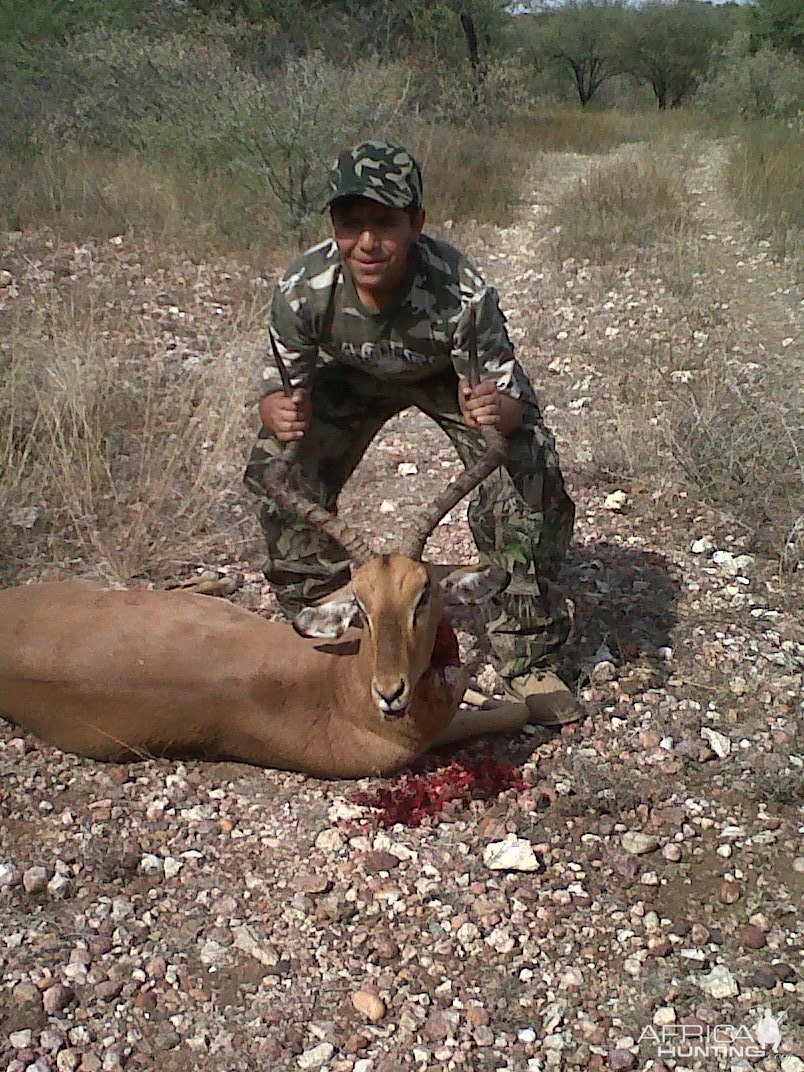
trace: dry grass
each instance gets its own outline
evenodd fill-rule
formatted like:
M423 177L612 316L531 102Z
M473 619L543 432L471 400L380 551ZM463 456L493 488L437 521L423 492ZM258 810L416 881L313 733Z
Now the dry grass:
M228 345L184 363L178 353L165 352L153 327L137 317L126 323L116 321L90 299L82 310L55 297L37 313L36 322L21 318L11 324L2 358L4 387L0 402L0 556L6 581L23 568L66 565L114 580L176 568L176 563L201 561L219 547L223 518L231 531L247 418L245 403L249 377L244 358ZM147 357L130 345L132 332L143 342Z
M600 111L563 106L557 106L547 111L537 111L515 119L510 128L511 140L531 152L573 152L587 155L609 153L624 144L680 137L699 132L702 124L701 117L682 110L662 113L655 111L620 111L612 109Z
M784 368L737 367L720 348L711 351L704 366L677 390L667 406L659 431L692 486L709 502L726 509L752 532L754 548L768 555L781 557L784 563L791 566L804 559L804 456L804 440L800 391L791 388Z
M266 187L261 194L223 173L201 173L125 152L114 154L92 149L59 149L30 158L5 156L0 163L0 227L25 231L46 225L63 239L82 243L88 235L102 239L123 234L178 247L196 257L226 250L264 257L293 239L276 199ZM524 160L518 157L506 135L419 124L401 134L420 155L425 174L428 212L434 220L510 222L519 197ZM322 221L316 211L310 234L317 234Z
M281 239L279 222L267 199L259 199L223 175L197 174L127 152L113 154L91 149L64 149L30 157L6 157L0 165L0 189L3 193L0 223L9 229L24 230L46 226L67 240L83 241L88 234L101 239L120 234L136 235L199 254L234 248L263 254Z
M776 256L800 256L804 251L804 133L793 124L766 121L744 124L740 127L727 170L727 180L729 191L738 209L758 233L771 238Z
M404 132L403 139L416 154L422 166L425 180L425 201L431 220L442 221L450 219L456 222L474 220L502 225L510 222L520 198L523 174L531 161L505 130L482 130L430 124Z
M689 227L690 209L680 170L675 162L651 148L625 157L617 157L594 168L587 177L580 180L564 194L551 211L549 221L555 229L553 245L559 259L574 257L599 263L616 258L626 250L648 245L660 238L683 233Z
M616 473L648 480L656 486L669 479L686 486L702 500L724 511L751 535L752 549L792 567L804 559L804 442L799 391L791 388L788 367L737 362L732 358L734 330L724 324L706 348L696 353L636 334L619 342L613 339L600 353L608 390L599 400L593 415L578 422L581 439L594 443L594 479Z

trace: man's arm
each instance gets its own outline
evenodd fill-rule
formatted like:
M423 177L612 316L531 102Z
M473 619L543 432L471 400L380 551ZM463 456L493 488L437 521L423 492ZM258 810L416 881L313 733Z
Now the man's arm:
M494 380L482 380L473 390L465 376L459 379L458 400L462 415L469 427L495 426L503 436L509 437L519 428L524 411L524 403L499 390Z
M317 356L318 346L304 315L305 306L293 292L292 276L289 283L284 277L278 284L273 296L269 330L273 340L267 348L267 362L263 371L260 387L259 414L263 424L281 443L303 438L309 426L311 407L307 384ZM287 396L283 388L274 353L275 346L293 384L292 394Z
M485 285L473 271L466 281L475 288L475 295L464 308L456 329L453 354L453 364L459 375L458 401L463 416L469 426L475 428L485 425L496 426L505 437L511 436L520 426L527 403L536 401L532 386L520 364L516 361L495 290ZM473 307L476 315L476 332L481 381L473 390L466 376L468 356L468 339L470 311Z

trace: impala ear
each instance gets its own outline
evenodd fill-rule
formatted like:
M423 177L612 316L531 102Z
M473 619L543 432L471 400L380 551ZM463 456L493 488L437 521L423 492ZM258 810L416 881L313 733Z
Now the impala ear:
M348 593L314 606L303 609L294 619L292 623L294 630L304 637L310 638L333 639L340 637L359 615L358 607L352 594Z
M466 604L484 603L506 588L510 580L510 573L494 563L488 563L481 566L465 567L457 569L448 574L441 580L440 584L445 607Z

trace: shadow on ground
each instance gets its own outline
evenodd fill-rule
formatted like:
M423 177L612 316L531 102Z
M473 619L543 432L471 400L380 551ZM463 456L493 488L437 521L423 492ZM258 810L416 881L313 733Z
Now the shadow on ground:
M629 694L663 686L670 671L661 649L673 647L673 634L677 621L677 605L681 584L677 569L668 559L656 553L602 541L589 546L572 548L559 577L559 584L575 605L575 632L562 653L560 671L569 683L581 687L589 681L592 668L604 658L614 663L617 678Z

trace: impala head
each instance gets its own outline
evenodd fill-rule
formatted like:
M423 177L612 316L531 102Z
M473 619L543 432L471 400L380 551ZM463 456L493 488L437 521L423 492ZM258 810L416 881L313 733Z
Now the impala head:
M458 666L457 643L444 615L444 604L483 601L500 591L509 582L506 571L493 565L455 570L424 563L400 554L379 555L354 569L351 583L331 599L302 611L294 620L294 628L306 637L337 638L352 624L361 624L366 632L360 646L365 646L371 665L371 694L382 717L390 721L404 716L417 683L428 670L443 672L448 665Z

